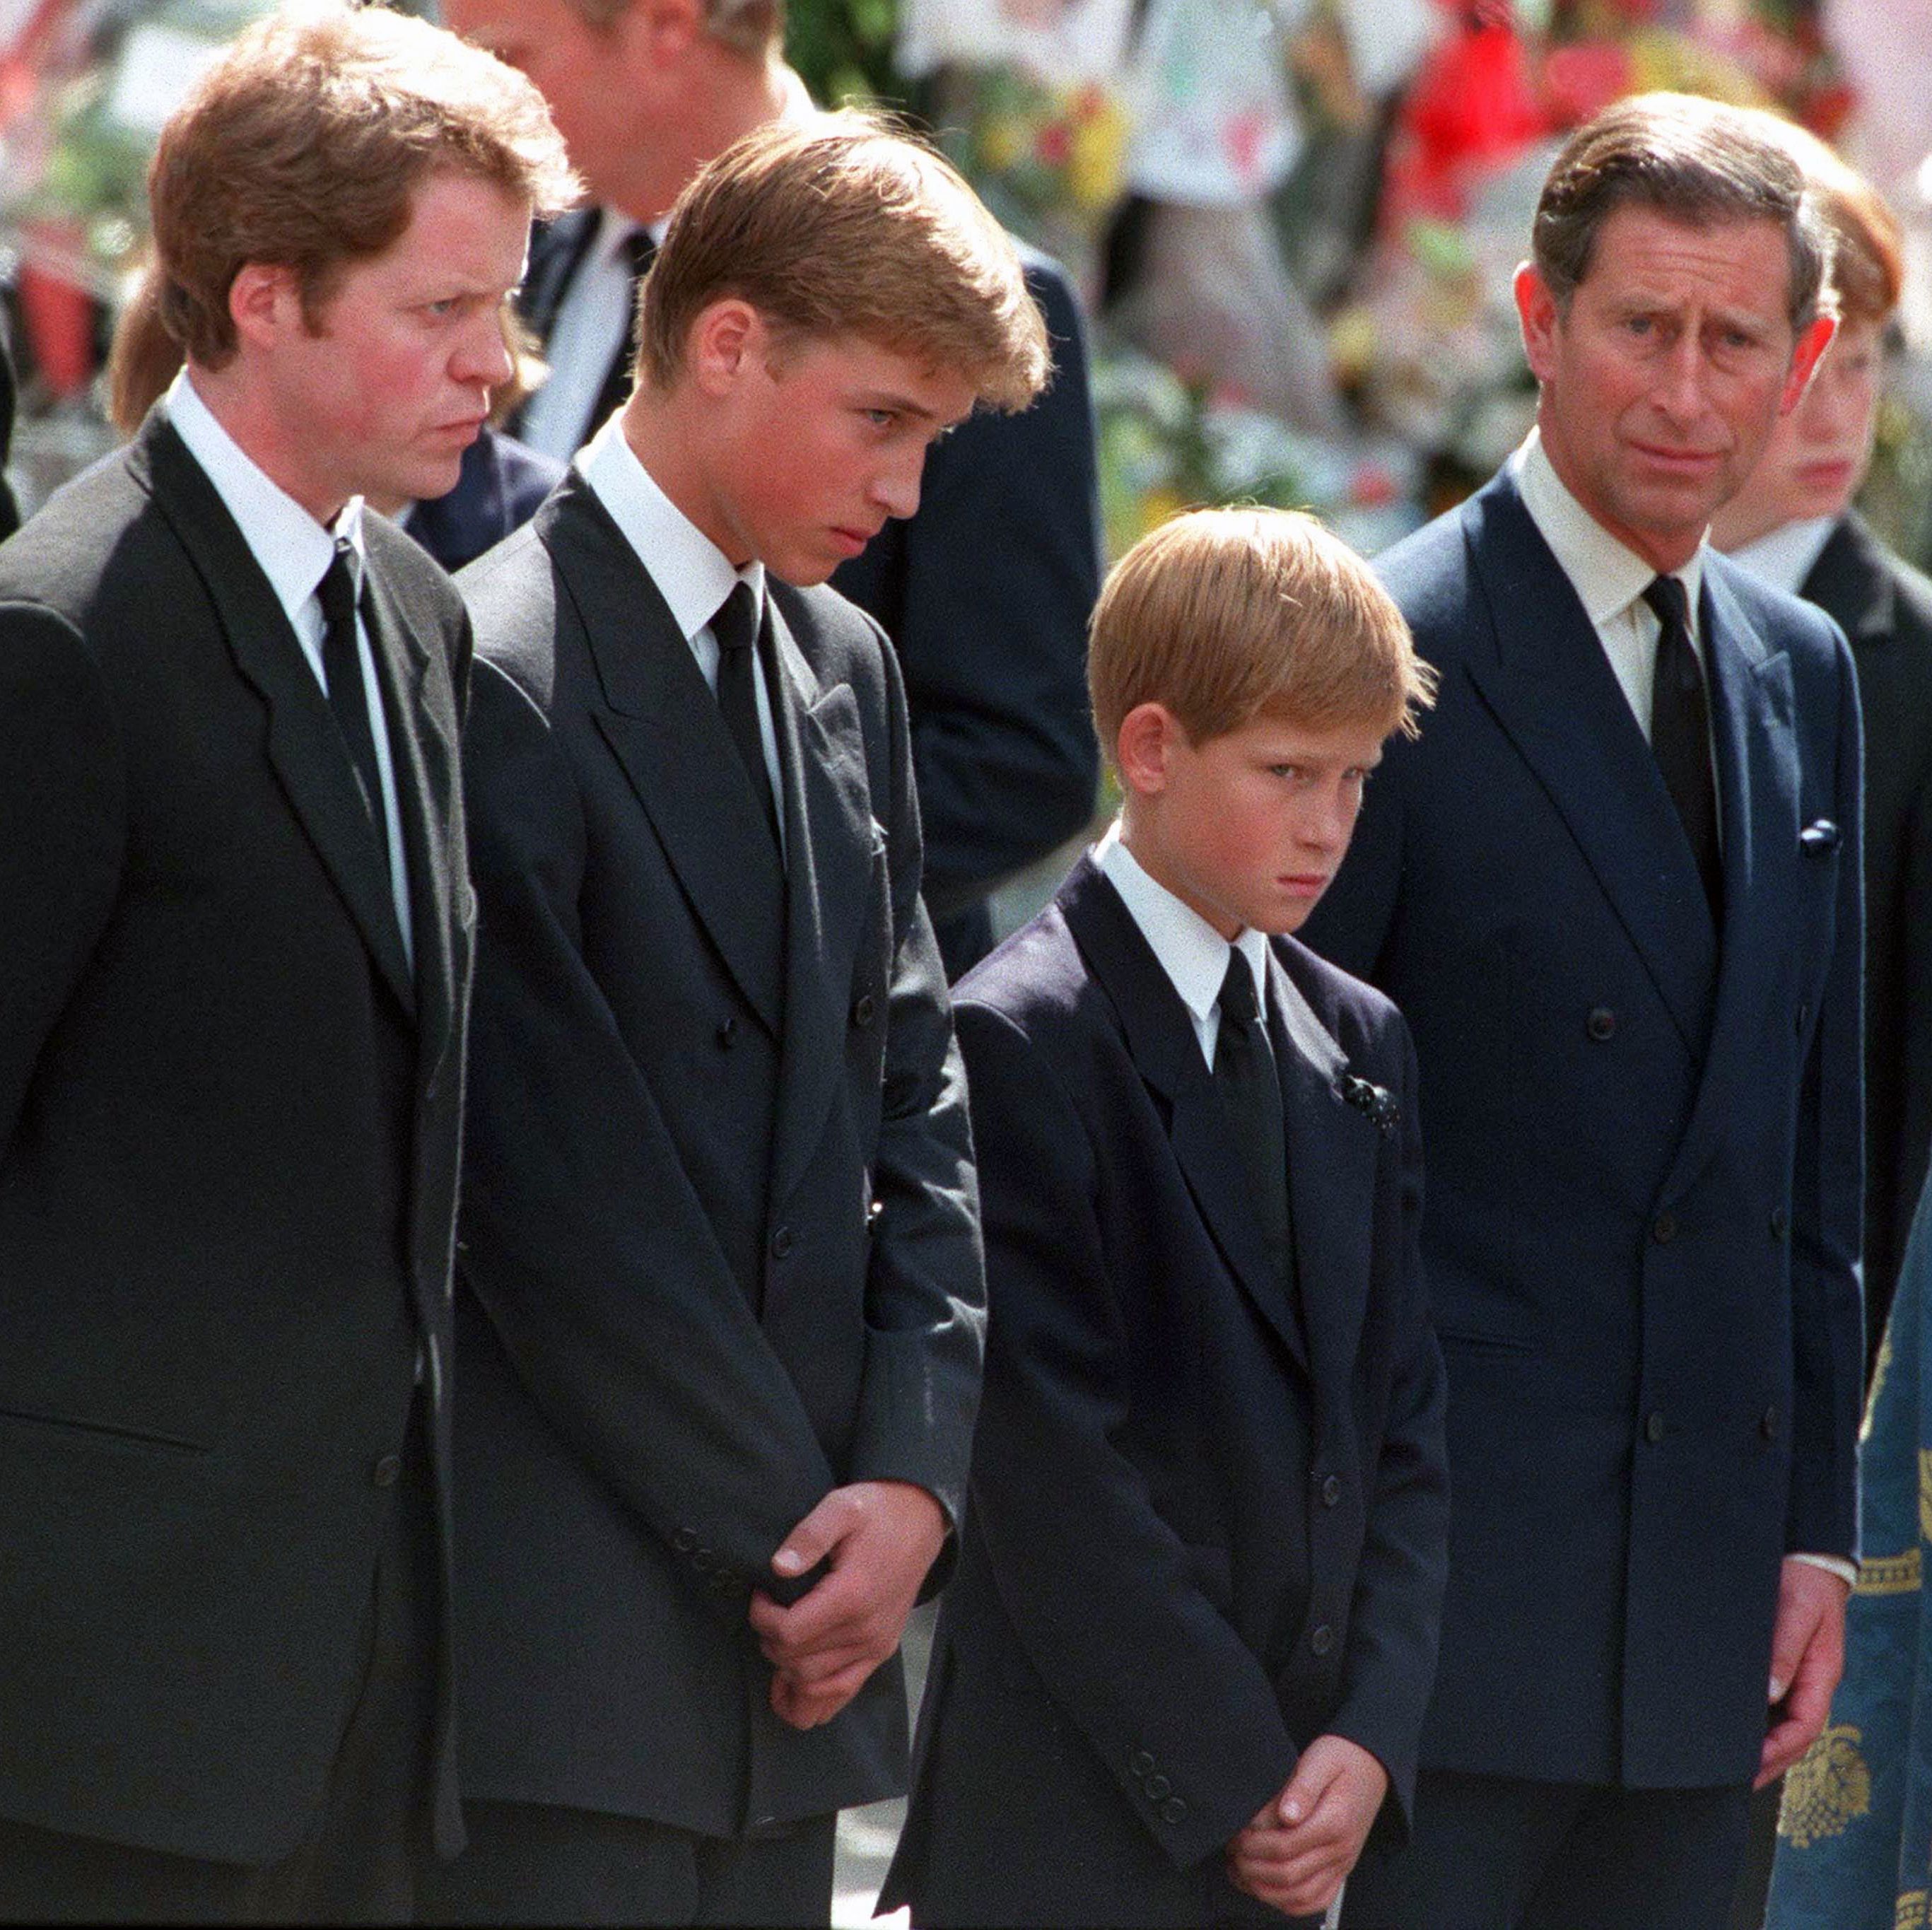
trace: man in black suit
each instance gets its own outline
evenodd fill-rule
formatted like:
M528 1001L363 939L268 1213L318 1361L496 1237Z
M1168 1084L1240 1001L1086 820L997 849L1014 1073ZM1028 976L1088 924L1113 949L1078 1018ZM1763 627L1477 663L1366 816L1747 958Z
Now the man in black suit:
M1396 998L1415 1036L1431 1184L1422 1248L1450 1381L1450 1574L1411 1846L1358 1866L1342 1913L1352 1930L1705 1930L1724 1919L1754 1781L1778 1775L1820 1732L1838 1673L1852 1550L1860 1370L1859 765L1856 684L1842 637L1817 611L1766 590L1704 544L1711 513L1748 476L1780 410L1794 406L1832 326L1818 313L1823 239L1798 169L1730 109L1667 94L1622 102L1572 137L1546 182L1516 296L1540 398L1538 431L1490 486L1378 562L1442 683L1421 739L1391 746L1336 881L1304 929L1310 943Z
M342 12L254 29L219 62L162 134L151 191L168 311L188 366L135 441L47 505L0 563L0 1916L91 1920L407 1920L419 1858L457 1847L447 1599L449 1287L471 923L455 758L470 641L460 601L414 546L360 506L360 492L446 488L503 371L499 308L519 274L529 215L571 185L541 98L520 78L436 29L383 12Z
M1858 674L1864 752L1866 1192L1864 1274L1868 1361L1876 1359L1932 1142L1932 583L1885 547L1851 506L1869 470L1885 371L1886 335L1903 289L1903 239L1897 219L1875 190L1806 131L1766 115L1767 128L1805 170L1832 230L1840 326L1831 350L1798 407L1780 419L1751 477L1713 520L1712 541L1756 574L1824 608L1846 632Z
M967 977L958 998L986 1218L990 1327L962 1556L941 1612L910 1814L883 1898L932 1925L1277 1924L1328 1909L1376 1821L1398 1837L1406 1824L1447 1560L1442 1376L1416 1245L1423 1194L1412 1048L1394 1007L1288 938L1340 861L1368 771L1427 691L1400 615L1346 547L1304 516L1236 509L1178 518L1136 546L1108 580L1091 635L1094 708L1122 779L1124 815L1039 917Z
M926 852L924 890L949 974L956 976L991 945L988 894L1003 878L1043 856L1087 823L1098 775L1084 683L1084 633L1100 575L1096 469L1082 327L1073 288L1058 264L1029 252L1027 280L1053 340L1055 376L1034 407L1017 415L978 414L931 454L918 514L894 522L834 574L833 585L879 620L896 648L906 687ZM520 435L566 461L629 392L634 278L676 194L701 165L754 126L812 110L801 82L782 62L783 0L444 0L449 24L526 69L545 93L596 203L557 221L534 245L524 308L552 364L550 379L517 421Z
M926 447L980 400L1021 407L1045 374L1046 342L1010 243L946 163L861 118L767 128L705 170L680 202L646 291L639 386L531 524L463 575L480 650L465 765L481 911L458 1314L458 1634L470 1847L430 1900L455 1921L823 1923L830 1907L835 1811L903 1788L907 1739L898 1634L958 1519L978 1385L983 1289L963 1085L941 970L918 890L921 855L902 685L878 626L823 584L835 566L916 502Z

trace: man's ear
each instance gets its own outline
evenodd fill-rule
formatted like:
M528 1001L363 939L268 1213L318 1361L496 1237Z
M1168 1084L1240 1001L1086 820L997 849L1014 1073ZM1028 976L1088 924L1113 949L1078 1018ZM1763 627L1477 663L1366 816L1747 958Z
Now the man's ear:
M1800 335L1794 349L1790 369L1780 402L1779 415L1788 415L1799 403L1817 366L1836 334L1838 323L1834 317L1820 314Z
M685 373L707 395L720 397L730 392L749 368L764 366L767 331L758 311L741 297L728 296L710 303L691 324L684 363Z
M652 65L662 68L673 65L706 33L704 9L701 0L632 0L614 24L616 31L646 56Z
M1562 321L1558 304L1533 262L1524 261L1516 269L1512 284L1527 361L1539 383L1548 380L1554 367L1556 336Z
M1136 797L1156 797L1167 788L1171 757L1185 734L1176 716L1159 702L1147 702L1134 707L1122 721L1116 740L1115 761L1123 785Z
M305 328L299 285L294 270L285 265L252 261L244 264L231 283L228 293L228 310L239 341L266 348L286 336L292 328Z

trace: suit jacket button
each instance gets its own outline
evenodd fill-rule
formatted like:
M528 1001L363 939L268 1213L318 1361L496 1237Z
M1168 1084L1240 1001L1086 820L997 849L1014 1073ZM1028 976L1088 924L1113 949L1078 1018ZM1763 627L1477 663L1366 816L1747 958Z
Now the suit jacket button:
M386 1488L394 1486L399 1478L401 1469L400 1456L392 1454L382 1456L375 1461L370 1470L370 1478L373 1484L379 1487Z
M688 1553L697 1543L697 1537L694 1532L687 1528L680 1528L674 1532L670 1540L674 1550L680 1553Z
M1666 1433L1666 1420L1660 1410L1653 1410L1646 1417L1644 1425L1645 1436L1650 1443L1655 1444L1661 1442Z
M782 1260L790 1253L795 1243L795 1237L790 1226L781 1226L772 1235L770 1242L770 1251L775 1258Z
M1767 1442L1776 1439L1780 1418L1779 1409L1774 1405L1766 1409L1760 1422L1760 1433Z
M875 1001L870 993L860 995L851 1010L851 1023L859 1028L868 1028L872 1024L875 1014Z
M714 1552L707 1547L701 1547L692 1552L690 1558L692 1565L701 1573L708 1573L712 1569L716 1559Z
M1130 1773L1137 1779L1143 1779L1154 1771L1155 1759L1150 1753L1142 1750L1136 1753L1132 1758L1130 1765Z
M728 1015L716 1027L716 1040L718 1048L728 1050L734 1046L738 1022L735 1015Z
M1338 1505L1342 1495L1342 1486L1339 1476L1331 1473L1322 1483L1321 1497L1324 1506L1333 1508Z
M1667 1211L1659 1214L1654 1220L1652 1230L1652 1239L1659 1244L1668 1244L1676 1238L1678 1229L1678 1223L1675 1215Z
M1160 1812L1162 1820L1170 1824L1178 1824L1184 1819L1187 1813L1187 1806L1183 1799L1177 1796L1166 1800Z
M1323 1624L1316 1628L1310 1638L1312 1651L1318 1656L1325 1656L1333 1648L1334 1640L1333 1630L1328 1624Z
M1790 1214L1783 1205L1772 1208L1769 1218L1770 1234L1774 1241L1782 1241L1787 1236L1790 1227Z
M1614 1034L1617 1023L1615 1013L1610 1008L1598 1006L1590 1011L1586 1019L1586 1031L1591 1040L1599 1042L1608 1041Z
M1156 1804L1162 1802L1171 1793L1172 1784L1163 1775L1154 1774L1147 1778L1144 1784L1144 1793L1150 1802Z

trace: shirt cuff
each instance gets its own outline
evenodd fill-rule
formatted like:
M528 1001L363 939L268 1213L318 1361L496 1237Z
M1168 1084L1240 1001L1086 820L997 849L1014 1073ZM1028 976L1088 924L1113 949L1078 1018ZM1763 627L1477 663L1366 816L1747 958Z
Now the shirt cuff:
M1820 1553L1793 1553L1788 1559L1818 1568L1838 1577L1846 1583L1848 1587L1856 1589L1858 1577L1858 1564L1848 1558Z

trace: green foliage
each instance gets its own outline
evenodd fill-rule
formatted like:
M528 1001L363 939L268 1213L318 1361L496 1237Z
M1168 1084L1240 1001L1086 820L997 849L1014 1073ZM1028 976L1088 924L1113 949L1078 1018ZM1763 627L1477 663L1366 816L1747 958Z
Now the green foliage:
M788 0L787 58L800 74L815 99L827 105L874 101L903 102L907 90L892 69L890 56L897 21L897 0Z

